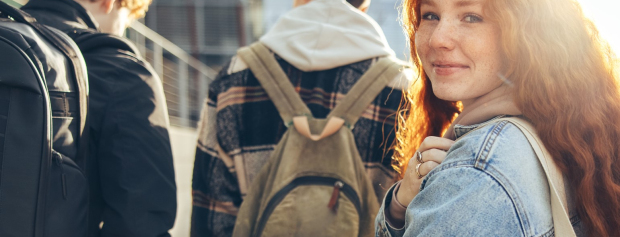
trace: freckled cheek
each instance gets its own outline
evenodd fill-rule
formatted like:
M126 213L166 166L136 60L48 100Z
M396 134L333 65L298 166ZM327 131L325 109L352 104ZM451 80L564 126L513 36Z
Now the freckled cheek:
M476 70L490 71L495 74L501 69L501 51L499 47L499 43L497 38L489 33L491 32L481 32L478 34L473 34L477 37L469 37L463 40L461 45L465 54L474 62L474 66Z
M415 36L415 42L416 52L423 62L425 61L426 55L428 52L430 48L429 47L429 38L430 34L429 34L425 31L427 30L419 29L418 33Z

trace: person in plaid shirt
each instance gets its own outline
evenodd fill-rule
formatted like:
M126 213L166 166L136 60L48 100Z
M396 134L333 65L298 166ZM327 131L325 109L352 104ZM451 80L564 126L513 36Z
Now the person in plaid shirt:
M193 177L193 204L191 236L231 236L239 208L252 180L269 158L278 141L287 129L274 105L253 74L242 60L235 56L222 70L210 86L200 122ZM394 56L380 28L365 12L370 0L316 0L310 1L296 0L292 11L281 17L275 27L259 40L269 48L303 100L316 118L325 118L364 73L381 57ZM403 71L380 93L366 110L352 131L368 174L373 183L378 200L382 200L385 193L394 182L397 174L391 166L392 153L390 149L394 139L396 116L403 92L411 83L411 72Z

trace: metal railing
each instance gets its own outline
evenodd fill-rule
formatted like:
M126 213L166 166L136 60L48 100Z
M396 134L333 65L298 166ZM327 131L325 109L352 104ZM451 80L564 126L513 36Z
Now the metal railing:
M18 8L22 6L24 4L22 3L21 3L21 0L15 1L16 0L1 0L4 2L14 7ZM18 1L19 1L20 1L19 3Z
M140 22L135 21L127 31L128 38L136 44L145 58L153 67L162 80L163 85L168 107L171 125L185 127L196 127L197 123L200 118L200 111L207 94L209 84L216 76L217 72L189 54L176 45L155 32Z

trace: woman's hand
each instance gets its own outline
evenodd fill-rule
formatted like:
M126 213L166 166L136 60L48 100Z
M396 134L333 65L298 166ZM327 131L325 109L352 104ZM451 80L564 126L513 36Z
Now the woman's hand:
M419 192L420 187L423 179L429 172L443 162L446 156L447 152L454 143L454 141L445 138L429 136L424 140L414 156L410 159L403 179L396 195L398 201L405 206L407 206Z

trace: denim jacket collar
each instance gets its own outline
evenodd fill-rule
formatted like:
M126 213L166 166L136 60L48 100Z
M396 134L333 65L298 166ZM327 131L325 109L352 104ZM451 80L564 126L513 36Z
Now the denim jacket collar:
M454 126L455 140L478 128L486 125L500 118L506 117L509 115L499 115L481 123L470 125L461 125L457 124Z

